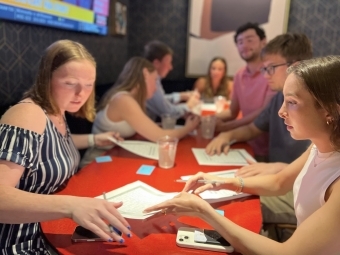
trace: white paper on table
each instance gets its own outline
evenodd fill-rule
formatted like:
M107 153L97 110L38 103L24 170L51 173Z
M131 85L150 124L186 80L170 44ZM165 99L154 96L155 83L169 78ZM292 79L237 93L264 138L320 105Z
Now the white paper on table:
M242 197L248 196L251 194L243 193L236 193L236 192L224 189L220 189L222 190L207 190L199 194L200 197L210 203L225 201L233 199L241 198ZM208 174L215 175L219 177L226 178L234 178L237 169L232 169L234 170L227 170L212 172L208 172ZM180 178L183 180L187 180L193 175L188 175L190 176L181 176Z
M115 143L117 145L132 153L133 153L142 157L158 160L159 159L158 146L156 143L144 141L131 140L119 141L112 137L108 137L108 139Z
M157 212L155 212L144 214L143 211L146 208L157 204L164 201L172 198L178 194L178 192L168 193L162 192L140 181L136 181L119 188L112 191L106 193L106 197L108 201L113 202L118 202L122 201L123 205L117 209L124 217L132 219L145 219L151 216ZM103 195L102 195L95 198L104 199Z
M205 149L196 148L192 148L193 153L199 165L205 165L226 166L241 166L248 165L248 163L246 159L256 162L256 161L246 150L242 149L230 149L228 153L227 154L221 153L220 155L216 155L210 156L205 152Z
M200 197L209 203L214 203L224 201L240 198L248 196L252 195L251 194L243 193L236 193L236 192L224 189L220 189L222 190L207 190L199 194Z
M226 170L211 172L206 172L211 175L215 175L219 177L226 178L234 178L235 176L235 174L238 169L234 169L230 170ZM180 179L185 180L189 180L190 177L192 177L192 175L189 175L185 176L181 176Z
M216 105L213 103L203 103L201 106L201 110L204 111L216 111Z

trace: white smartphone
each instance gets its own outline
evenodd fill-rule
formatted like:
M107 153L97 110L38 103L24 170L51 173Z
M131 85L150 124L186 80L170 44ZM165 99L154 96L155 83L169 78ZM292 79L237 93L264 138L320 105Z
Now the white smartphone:
M189 248L206 250L215 251L226 252L230 253L234 251L234 249L217 231L213 230L202 229L196 228L180 227L178 230L176 240L176 244L181 247Z

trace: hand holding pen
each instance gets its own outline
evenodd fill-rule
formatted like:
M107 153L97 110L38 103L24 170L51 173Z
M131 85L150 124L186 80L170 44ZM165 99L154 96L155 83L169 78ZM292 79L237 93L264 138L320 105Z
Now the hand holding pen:
M186 181L178 180L175 182L186 182L184 189L183 187L183 192L187 192L193 189L193 193L198 194L206 190L210 190L212 189L217 190L223 188L223 185L225 182L224 178L219 177L215 175L211 175L206 173L200 172L196 173L198 174L193 175L190 179Z
M110 232L114 234L114 235L118 235L121 236L122 234L122 232L120 231L112 225L110 224L109 223L109 228ZM105 192L103 192L103 196L104 200L108 201L107 197ZM124 239L120 237L120 238L119 242L122 243L124 242ZM130 237L132 236L130 232L127 236ZM130 229L129 226L128 229Z

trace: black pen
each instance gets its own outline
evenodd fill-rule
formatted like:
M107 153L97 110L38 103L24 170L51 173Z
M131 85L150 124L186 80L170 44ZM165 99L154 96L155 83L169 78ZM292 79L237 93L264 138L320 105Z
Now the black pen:
M112 232L118 233L116 232L118 231L115 231L114 227L110 224L109 223L109 228L112 234ZM103 196L104 200L108 201L106 195L105 191L104 193L103 191Z

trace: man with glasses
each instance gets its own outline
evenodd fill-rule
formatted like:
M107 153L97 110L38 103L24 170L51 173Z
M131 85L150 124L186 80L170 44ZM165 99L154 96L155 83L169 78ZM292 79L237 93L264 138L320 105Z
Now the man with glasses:
M261 73L260 69L263 65L260 55L262 49L266 43L266 38L264 30L255 23L247 23L238 28L235 34L234 39L238 51L241 58L246 61L246 66L242 67L234 76L234 83L231 104L228 110L222 112L216 115L220 121L217 123L216 130L219 131L226 131L251 123L259 114L270 101L276 92L271 90L266 80ZM248 142L254 151L255 157L258 161L268 161L268 135L264 133L253 140ZM242 118L237 120L237 117L241 111L242 113Z
M276 37L267 44L263 49L261 55L264 66L261 70L269 85L272 89L278 91L269 104L252 123L227 132L219 134L206 148L206 152L211 155L222 152L227 153L229 146L229 142L235 140L239 142L252 139L264 133L269 133L269 163L253 163L238 170L237 175L241 177L247 177L257 175L274 174L280 171L286 166L297 158L306 150L311 141L300 141L292 139L283 120L278 116L278 112L284 101L284 97L282 92L284 83L287 76L287 68L291 65L301 60L312 58L312 48L309 39L303 34L295 34L287 33ZM269 223L278 224L296 224L296 220L293 203L293 196L292 192L288 192L285 196L275 197L261 197L263 221L265 228ZM281 240L278 240L275 231L268 233L270 237L279 241L283 241L290 237L291 232L286 229L281 233Z

